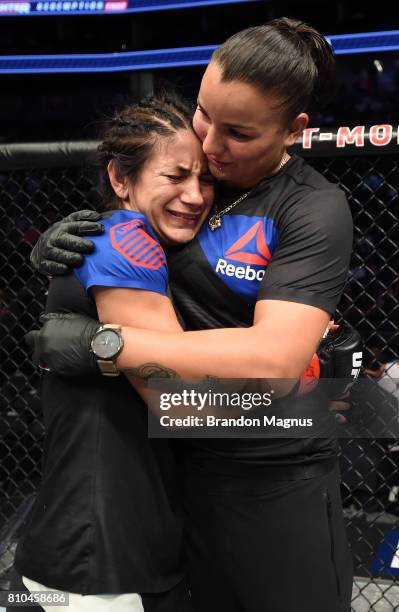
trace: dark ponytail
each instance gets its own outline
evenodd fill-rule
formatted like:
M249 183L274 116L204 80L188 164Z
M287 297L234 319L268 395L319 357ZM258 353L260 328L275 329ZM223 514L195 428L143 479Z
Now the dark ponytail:
M158 96L145 99L138 103L129 105L117 112L104 124L101 143L98 148L97 157L97 163L100 173L100 185L104 203L106 208L118 208L120 203L111 186L107 170L108 163L112 160L118 178L129 177L132 181L136 180L146 161L150 158L155 144L159 138L171 137L180 129L193 129L191 124L193 109L173 92L169 92Z
M333 86L335 71L335 61L330 45L320 33L304 22L286 18L279 18L260 26L252 27L239 32L228 39L215 51L212 58L222 68L222 81L237 80L255 86L263 92L272 94L280 100L285 117L289 122L301 112L311 111L314 106L320 106L326 99Z

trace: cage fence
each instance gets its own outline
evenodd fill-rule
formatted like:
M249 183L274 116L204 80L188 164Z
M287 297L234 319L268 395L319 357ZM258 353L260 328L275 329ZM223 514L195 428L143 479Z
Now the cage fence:
M354 245L349 278L336 315L354 325L361 333L366 349L365 362L368 372L359 378L352 391L352 406L348 420L359 414L374 433L376 423L380 423L379 434L361 437L344 437L340 440L341 450L342 495L346 522L354 559L355 581L352 604L354 612L395 610L399 604L399 505L399 388L394 374L395 360L399 359L399 335L398 328L399 294L398 269L399 159L396 133L392 132L389 142L370 142L366 128L361 144L346 131L343 146L339 129L329 131L326 139L321 131L295 145L295 152L303 156L329 180L339 184L345 191L352 211L355 228ZM7 589L18 534L35 496L40 479L41 456L44 433L39 399L40 375L31 361L24 339L27 332L37 327L44 308L48 279L37 274L29 264L30 252L38 237L51 223L76 210L98 208L100 201L96 172L90 162L96 142L16 145L0 146L0 233L2 248L0 255L0 543L0 589Z

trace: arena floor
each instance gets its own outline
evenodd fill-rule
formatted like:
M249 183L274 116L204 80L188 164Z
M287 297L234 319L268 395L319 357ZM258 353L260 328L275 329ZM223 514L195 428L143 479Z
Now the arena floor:
M360 579L356 579L354 585L353 593L354 601L352 601L352 612L370 612L371 609L374 612L391 612L398 609L399 603L399 585L395 585L390 581L375 581L371 584L366 580Z
M354 584L353 595L356 599L352 603L352 612L391 612L398 609L399 605L399 585L395 585L389 581L380 581L372 583L362 579L356 579ZM0 607L0 612L6 612L6 608Z

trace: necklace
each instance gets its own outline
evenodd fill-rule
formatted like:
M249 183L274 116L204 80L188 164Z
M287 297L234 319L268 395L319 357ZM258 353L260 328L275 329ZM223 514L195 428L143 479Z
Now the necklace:
M222 216L227 213L240 203L252 192L253 188L242 195L236 200L223 209L212 216L210 218L208 222L209 227L213 231L221 227L222 223ZM290 158L289 154L285 151L278 167L277 172L287 163Z

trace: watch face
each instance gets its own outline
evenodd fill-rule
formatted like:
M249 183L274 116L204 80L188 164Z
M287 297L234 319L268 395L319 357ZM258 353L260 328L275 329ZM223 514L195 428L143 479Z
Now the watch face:
M97 334L93 340L92 345L92 349L96 356L101 359L111 359L115 357L118 353L121 345L121 341L119 335L116 331L105 329L107 330L102 330Z

